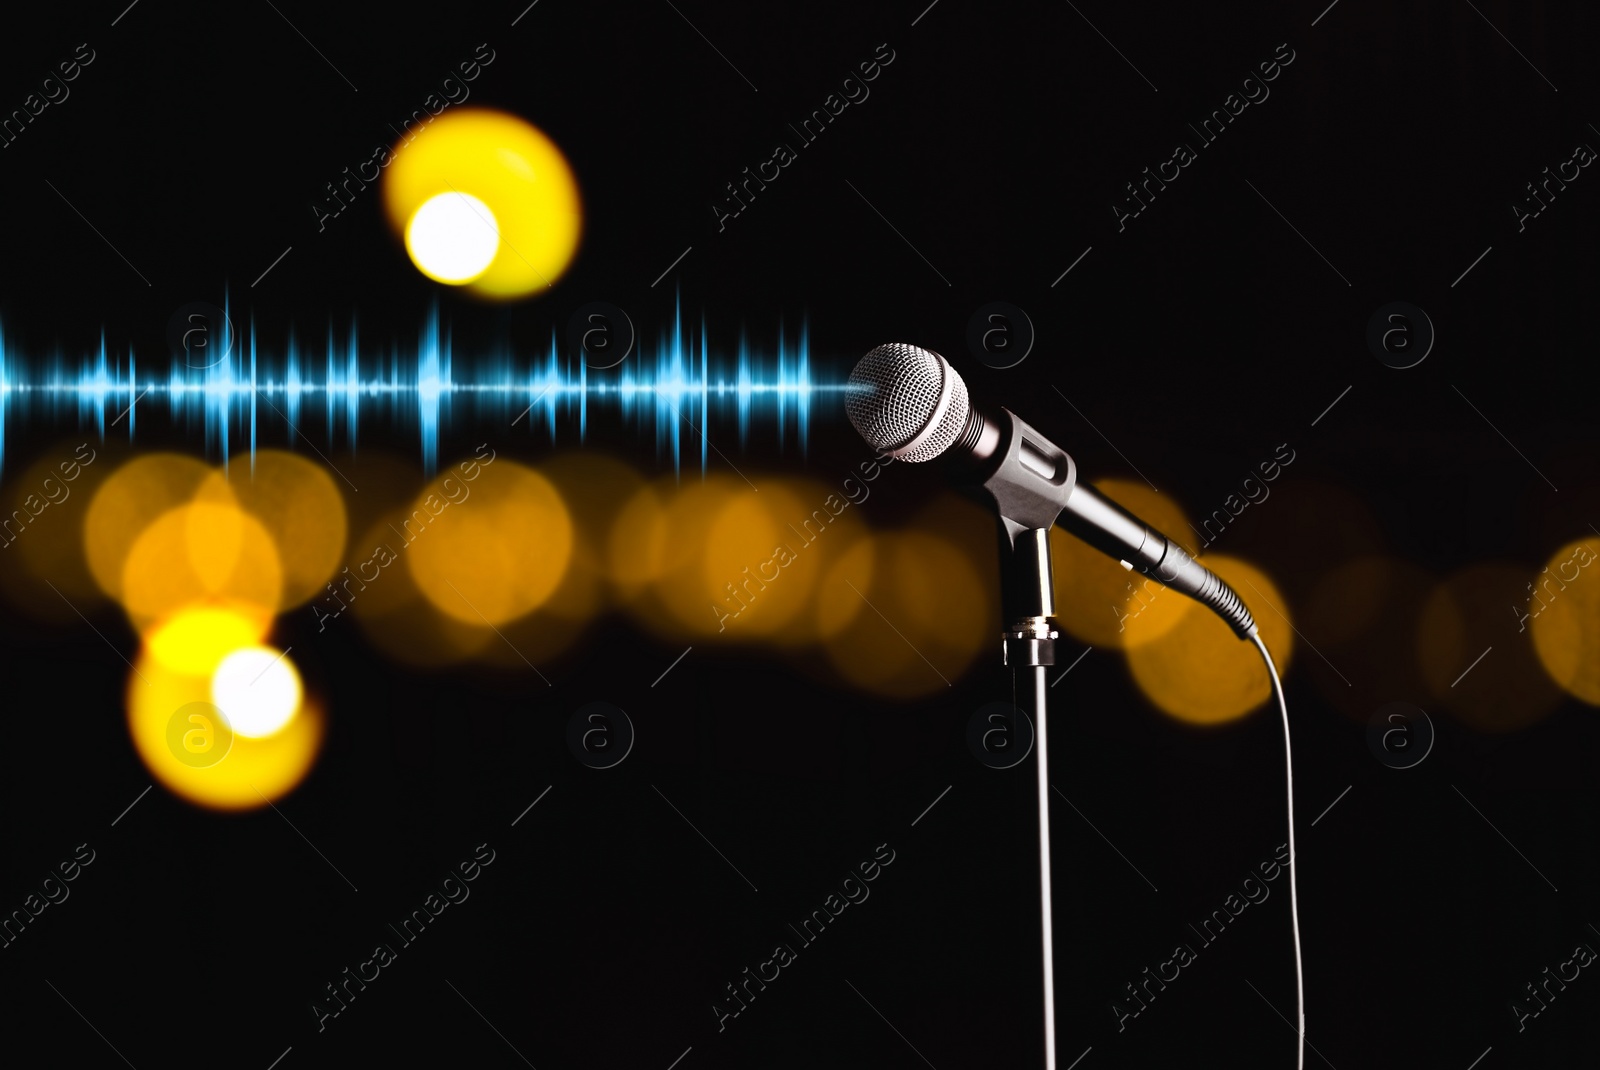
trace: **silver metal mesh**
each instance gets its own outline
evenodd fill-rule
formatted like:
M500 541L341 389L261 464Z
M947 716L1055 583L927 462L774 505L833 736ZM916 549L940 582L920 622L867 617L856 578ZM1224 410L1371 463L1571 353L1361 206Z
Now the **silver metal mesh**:
M970 410L966 384L940 354L904 343L889 343L873 349L856 365L848 379L845 402L848 419L871 447L882 452L896 452L922 433L934 418L947 376L952 384L950 403L926 440L897 458L913 463L930 460L947 450L959 436Z

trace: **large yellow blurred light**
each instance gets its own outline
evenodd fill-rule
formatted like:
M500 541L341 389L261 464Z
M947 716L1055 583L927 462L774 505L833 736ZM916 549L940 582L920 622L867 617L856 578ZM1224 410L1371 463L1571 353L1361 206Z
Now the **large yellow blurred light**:
M350 573L357 578L339 583L339 594L371 642L385 655L397 661L432 666L456 664L484 650L491 643L501 640L476 617L470 624L439 610L419 590L409 569L399 557L407 551L401 527L411 516L401 508L379 516L355 544L351 554ZM387 561L370 584L363 583L359 574L373 577L372 566ZM341 617L346 612L334 603L334 612Z
M1418 564L1389 555L1361 555L1326 572L1307 595L1297 625L1323 656L1306 659L1302 666L1327 701L1344 714L1365 724L1380 705L1397 700L1429 702L1428 689L1413 653L1416 621L1434 584L1434 576Z
M411 139L397 143L382 186L386 211L396 232L407 235L408 249L420 269L435 279L465 285L488 298L511 299L549 288L571 263L583 229L581 197L572 170L558 147L540 130L516 116L486 109L453 108ZM414 246L409 235L419 211L432 204L453 222L442 229L463 240L482 241L490 234L498 234L495 250L481 273L468 273L461 264L441 274L435 267L431 252ZM483 206L493 226L462 212L465 202L440 200L446 194L464 194ZM474 258L466 256L461 263L470 266Z
M998 611L991 581L979 577L967 555L945 538L924 531L910 530L863 540L837 562L821 583L833 606L822 614L825 627L837 625L844 593L863 602L862 609L823 642L831 664L848 682L880 695L903 699L934 694L949 688L983 649L998 654ZM861 587L856 579L869 577L869 586ZM868 566L867 554L877 559Z
M150 630L146 639L146 653L166 669L186 675L209 676L232 651L253 645L262 639L270 626L270 614L236 607L200 606L184 609Z
M344 498L333 477L319 464L284 450L262 449L253 456L235 457L225 472L212 475L196 496L206 498L214 480L224 480L239 505L272 535L281 569L283 589L279 610L291 608L324 593L327 580L338 570L348 537L348 519Z
M640 624L667 638L704 636L717 633L718 623L709 584L701 569L711 524L731 502L753 492L743 480L711 472L701 481L678 486L675 477L667 476L642 489L622 510L611 530L610 558L614 577L624 592L639 591L629 608ZM731 574L715 583L726 597L722 585L737 578Z
M816 637L821 640L828 640L838 635L869 608L858 592L872 590L879 554L873 534L864 534L849 543L830 565L819 587L814 610Z
M405 546L402 552L418 589L437 609L463 623L479 627L497 626L526 614L544 603L558 587L571 559L574 534L569 512L554 486L535 470L504 459L483 467L473 482L449 474L431 483L398 528Z
M673 589L671 604L685 621L712 633L735 639L771 636L790 628L792 620L805 608L818 575L819 550L811 544L822 539L831 520L819 497L816 504L822 519L812 520L806 502L773 479L767 479L760 494L750 488L721 507L710 520L699 548L698 568L686 569Z
M1553 555L1516 614L1519 624L1525 613L1540 663L1560 687L1589 705L1600 706L1600 562L1600 540L1589 538L1567 544Z
M1424 680L1437 704L1477 731L1516 732L1536 723L1558 706L1563 696L1542 665L1530 630L1519 631L1514 612L1528 598L1527 585L1536 578L1534 570L1517 562L1483 561L1470 565L1433 587L1416 622L1416 652ZM1583 578L1566 593L1575 593Z
M783 646L797 646L816 642L831 630L836 631L848 624L848 611L841 620L836 605L828 613L816 608L825 594L824 577L861 542L869 538L869 527L863 510L842 493L841 487L810 480L789 481L787 487L806 510L800 516L780 516L791 539L784 542L798 553L799 560L784 568L784 574L792 579L804 604L804 610L769 635L772 640ZM844 573L854 579L854 569L847 567Z
M22 476L4 475L4 501L0 516L9 526L0 532L0 543L6 543L0 558L21 558L4 562L15 567L0 567L0 586L19 609L47 620L80 622L75 607L83 608L104 596L89 570L80 533L86 509L100 486L111 474L115 464L102 444L98 451L85 453L88 444L72 441L48 449ZM78 463L86 455L90 463ZM19 530L18 513L24 521Z
M196 500L161 514L138 535L124 560L120 599L131 619L140 627L163 619L180 608L200 602L243 602L275 612L282 595L282 574L275 543L261 523L238 507L224 483L206 481L201 488L216 488L218 496L197 495Z
M610 530L607 563L612 583L642 625L669 638L759 641L787 647L799 646L844 628L861 602L843 583L823 584L825 574L867 533L861 514L835 487L815 481L762 476L759 493L738 476L712 473L702 480L681 486L670 476L637 490L620 508ZM827 593L828 609L813 614L813 599Z
M208 466L193 457L174 453L153 453L133 459L117 469L95 493L85 516L84 547L91 574L104 593L114 598L121 598L125 563L136 540L157 517L190 501L198 488L212 472Z
M454 284L469 282L487 271L499 248L500 238L494 214L481 200L468 194L452 191L435 195L416 209L406 227L405 240L407 249L420 271L438 281Z
M131 738L142 761L166 788L194 803L220 810L256 809L284 796L305 778L316 758L325 727L321 709L301 699L298 677L284 657L275 668L250 662L273 652L258 646L267 622L245 613L230 620L228 611L212 607L182 610L151 633L129 679L127 716ZM293 701L287 717L269 737L257 738L239 729L262 730L253 701L282 713L285 674L293 675ZM239 699L241 688L268 688L277 700ZM243 641L243 651L231 644Z
M129 552L123 568L122 602L131 619L141 627L162 619L186 605L203 602L243 602L274 613L282 597L282 573L275 544L265 528L231 501L196 501L163 514L139 535Z
M652 582L660 578L666 567L668 531L667 512L670 490L659 481L638 488L622 505L611 525L606 544L605 565L614 594L624 603L630 603L642 596Z
M111 472L90 500L84 518L83 551L94 582L124 607L135 626L145 632L178 611L204 602L234 610L245 604L270 615L319 595L342 555L348 535L344 499L328 473L314 463L282 450L261 450L253 457L238 457L224 469L214 469L191 457L159 453L135 459Z
M1138 686L1155 705L1177 719L1202 726L1237 720L1265 703L1271 696L1269 677L1253 644L1238 638L1224 622L1210 610L1169 590L1161 595L1182 605L1176 622L1157 638L1132 646L1127 653L1129 668ZM1219 555L1207 557L1203 562L1233 588L1248 607L1281 675L1287 675L1293 652L1293 631L1285 615L1290 611L1279 589L1261 571L1239 559Z
M618 514L644 485L643 477L623 461L588 450L574 450L559 455L540 465L542 474L552 481L571 511L575 530L581 534L574 541L572 558L562 584L540 610L568 621L587 621L598 615L608 603L605 562L610 534Z

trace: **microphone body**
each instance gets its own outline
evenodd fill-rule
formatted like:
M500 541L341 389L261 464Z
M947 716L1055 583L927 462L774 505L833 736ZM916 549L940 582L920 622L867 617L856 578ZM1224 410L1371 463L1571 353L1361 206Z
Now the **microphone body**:
M1250 638L1258 629L1239 596L1219 577L1191 557L1180 545L1077 478L1077 466L1069 454L1007 408L987 411L970 403L964 381L944 357L932 351L894 342L874 349L853 370L846 398L847 416L870 445L899 459L917 462L944 456L994 498L1002 524L1002 551L1008 562L1006 616L1011 622L1048 618L1054 614L1047 541L1049 528L1058 526L1129 567L1199 601L1218 614L1240 638ZM1015 624L1006 638L1018 638L1027 628Z
M1236 635L1245 640L1256 631L1254 620L1236 593L1219 577L1195 560L1178 544L1088 484L1077 482L1075 461L1068 454L1011 411L1002 407L994 417L972 406L962 433L950 450L954 463L970 467L994 500L1014 547L1029 531L1057 526L1125 565L1203 603L1224 618Z

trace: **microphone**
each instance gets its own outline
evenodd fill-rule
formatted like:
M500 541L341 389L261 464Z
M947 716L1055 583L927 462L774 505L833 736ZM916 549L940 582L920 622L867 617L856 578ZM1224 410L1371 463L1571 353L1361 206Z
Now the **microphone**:
M1216 612L1242 640L1254 637L1258 628L1244 603L1225 581L1196 561L1174 541L1077 478L1077 467L1071 456L1008 409L986 413L971 403L965 381L938 352L903 343L888 343L869 351L850 373L845 394L846 416L871 448L900 460L918 464L944 456L985 488L994 499L1017 564L1046 560L1047 530L1056 525L1129 567L1189 596ZM1013 579L1014 619L1041 619L1053 615L1048 564Z
M938 352L894 342L873 349L851 370L845 394L846 412L853 426L877 453L917 464L945 456L988 491L998 507L1006 572L1009 624L1002 635L1006 660L1032 669L1035 699L1046 1069L1055 1070L1052 910L1046 731L1047 686L1044 667L1054 663L1053 596L1048 535L1055 525L1125 564L1195 599L1221 616L1239 638L1251 641L1262 656L1284 725L1289 851L1295 859L1294 810L1288 712L1281 679L1250 612L1230 586L1167 537L1091 487L1077 482L1077 465L1067 453L1009 410L984 411L971 403L965 381ZM1289 872L1292 929L1294 938L1299 1048L1297 1066L1304 1067L1305 1011L1295 866Z

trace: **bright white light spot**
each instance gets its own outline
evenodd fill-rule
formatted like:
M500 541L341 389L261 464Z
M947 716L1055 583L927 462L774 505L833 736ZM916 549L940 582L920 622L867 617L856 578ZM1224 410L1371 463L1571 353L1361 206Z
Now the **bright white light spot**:
M487 204L468 194L452 191L435 195L416 210L406 228L406 247L413 261L424 274L439 281L455 284L466 283L483 274L495 258L500 242L498 223Z
M237 650L223 660L213 674L211 684L212 701L224 714L236 735L254 738L270 736L284 727L294 716L301 704L301 685L297 672L284 653L265 647L250 647Z

